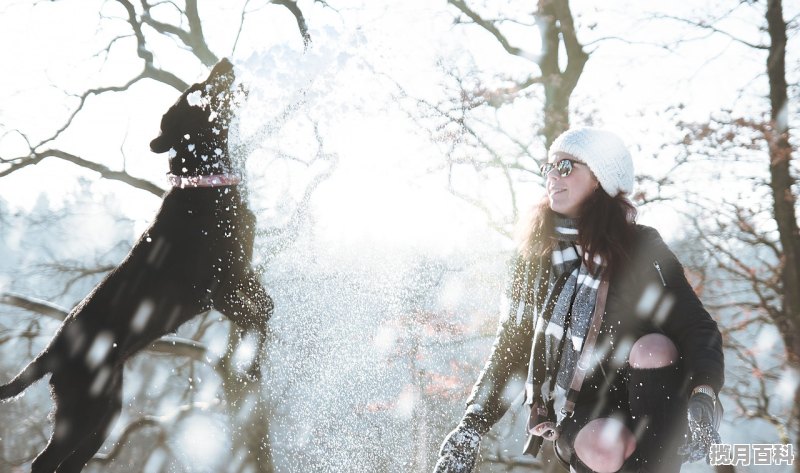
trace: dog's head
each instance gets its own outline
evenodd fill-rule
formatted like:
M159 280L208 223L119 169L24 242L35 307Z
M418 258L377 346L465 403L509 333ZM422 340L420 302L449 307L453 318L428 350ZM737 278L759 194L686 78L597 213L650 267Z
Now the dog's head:
M228 146L228 130L233 113L235 94L231 89L235 76L232 64L225 58L215 65L207 79L188 88L162 117L160 135L150 142L151 151L158 153L170 151L170 173L183 176L207 175L223 173L231 170L231 163Z

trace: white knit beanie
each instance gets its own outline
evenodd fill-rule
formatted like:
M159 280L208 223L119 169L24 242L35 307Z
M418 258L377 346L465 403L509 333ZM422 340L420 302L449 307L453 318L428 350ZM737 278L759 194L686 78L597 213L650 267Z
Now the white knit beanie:
M581 127L567 130L555 139L549 150L549 156L552 157L554 153L559 152L570 154L580 161L586 163L599 182L601 186L610 196L614 197L621 193L632 194L634 182L634 173L632 157L622 140L614 133L600 129L588 127Z

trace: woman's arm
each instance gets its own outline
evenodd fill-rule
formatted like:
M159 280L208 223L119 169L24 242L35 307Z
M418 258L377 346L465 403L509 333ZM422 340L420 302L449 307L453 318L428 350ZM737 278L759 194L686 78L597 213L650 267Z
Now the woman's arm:
M666 314L659 324L660 328L676 343L689 379L689 390L702 385L711 387L718 394L724 382L724 361L722 349L722 339L717 324L705 309L685 276L683 267L675 255L667 246L656 230L648 228L646 255L652 258L651 267L646 269L657 272L655 280L664 292L661 296L659 306L668 305L662 310Z
M503 400L503 393L512 374L519 372L524 376L530 355L533 328L531 307L526 308L525 302L528 297L528 286L532 270L529 263L518 257L511 266L510 276L506 283L505 297L508 304L502 304L499 326L488 358L466 402L468 411L479 415L487 430L503 416L509 407Z

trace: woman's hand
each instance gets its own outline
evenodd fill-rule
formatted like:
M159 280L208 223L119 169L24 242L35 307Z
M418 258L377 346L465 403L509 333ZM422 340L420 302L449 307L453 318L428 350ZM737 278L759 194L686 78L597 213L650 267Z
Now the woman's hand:
M715 407L716 399L710 395L702 392L695 392L690 398L688 404L688 417L689 437L684 445L679 449L679 454L684 457L684 462L692 462L704 459L708 462L708 454L713 443L722 443L717 428L720 419L715 419Z
M476 428L462 422L448 435L442 445L439 453L440 457L436 464L434 471L436 473L470 473L473 469L477 460L482 436Z

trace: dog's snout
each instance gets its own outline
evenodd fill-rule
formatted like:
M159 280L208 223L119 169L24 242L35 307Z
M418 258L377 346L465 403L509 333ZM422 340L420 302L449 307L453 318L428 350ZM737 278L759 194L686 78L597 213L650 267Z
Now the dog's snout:
M213 98L231 87L235 79L233 65L227 58L223 58L214 67L205 81L194 84L182 93L179 98L162 117L160 134L150 142L150 150L155 153L164 153L173 148L177 150L183 136L187 133L199 132L200 136L204 134L201 130L208 129L207 135L212 128L227 129L226 119L230 113L218 113L223 109L228 109L231 105L225 100L217 104ZM199 106L195 103L188 100L188 95L200 91L203 95L211 97L212 110L207 106Z

